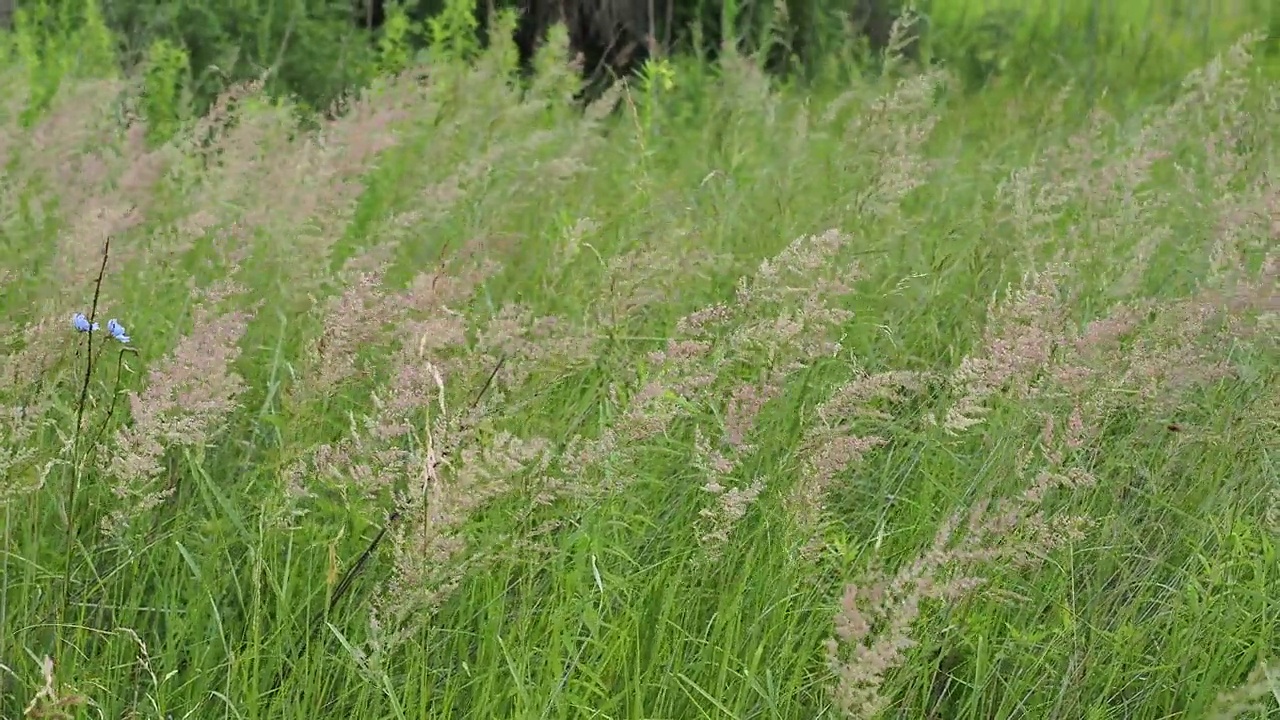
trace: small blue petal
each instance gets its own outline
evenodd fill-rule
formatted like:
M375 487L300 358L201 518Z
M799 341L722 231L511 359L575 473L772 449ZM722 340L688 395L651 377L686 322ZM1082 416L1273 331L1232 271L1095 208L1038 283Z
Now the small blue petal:
M107 328L109 334L122 343L128 343L131 338L126 333L126 328L113 318L108 321Z
M98 330L100 326L96 322L91 324L87 318L81 313L77 313L73 315L72 320L73 327L80 332L89 332Z

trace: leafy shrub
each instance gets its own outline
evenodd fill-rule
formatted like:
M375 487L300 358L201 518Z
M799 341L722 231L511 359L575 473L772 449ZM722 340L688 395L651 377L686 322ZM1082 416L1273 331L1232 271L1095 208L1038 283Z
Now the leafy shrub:
M121 0L107 5L106 20L123 40L122 61L127 69L143 64L153 43L163 40L182 48L188 55L192 78L191 90L197 113L203 113L218 94L238 83L262 79L269 93L293 95L310 108L324 109L347 90L367 82L376 70L375 51L370 39L352 22L352 8L346 0L184 0L180 2L159 2L155 0Z

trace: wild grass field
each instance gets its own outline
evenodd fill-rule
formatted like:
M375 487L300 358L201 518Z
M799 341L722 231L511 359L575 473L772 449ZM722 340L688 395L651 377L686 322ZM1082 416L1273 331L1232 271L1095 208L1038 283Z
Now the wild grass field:
M32 116L33 74L17 65L0 75L0 537L0 718L655 718L1280 718L1280 84L1254 60L1255 34L1189 76L1172 100L1110 114L1069 87L1012 84L967 96L945 69L908 69L820 94L779 87L745 59L728 57L714 86L634 82L581 112L568 100L576 80L550 50L527 93L510 84L511 49L500 43L473 66L446 63L381 81L316 130L251 83L225 93L209 116L156 143L134 81L68 77Z

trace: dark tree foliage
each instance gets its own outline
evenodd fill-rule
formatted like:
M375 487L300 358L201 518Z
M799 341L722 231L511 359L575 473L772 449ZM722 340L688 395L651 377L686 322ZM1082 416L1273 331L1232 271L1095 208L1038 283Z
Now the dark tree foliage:
M691 52L711 61L726 39L734 43L741 52L765 58L766 68L773 72L803 71L843 45L861 36L874 53L888 47L892 25L899 13L899 0L743 0L734 4L739 14L727 28L723 0L477 0L475 11L482 29L496 9L515 9L518 19L515 41L525 68L551 25L562 21L568 30L571 51L581 57L587 79L597 81L634 72L658 47L668 52ZM362 0L356 7L357 23L374 30L386 20L387 0ZM423 20L441 9L441 0L421 0L404 5L412 17Z

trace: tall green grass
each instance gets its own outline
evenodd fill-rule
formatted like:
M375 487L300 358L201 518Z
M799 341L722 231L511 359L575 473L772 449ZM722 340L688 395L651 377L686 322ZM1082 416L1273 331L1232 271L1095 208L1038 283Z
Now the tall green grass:
M147 95L134 84L79 76L62 81L38 114L24 114L40 86L28 63L8 68L0 108L0 326L4 326L0 630L0 717L295 718L807 718L845 716L828 652L845 593L923 558L946 517L1026 493L1039 471L1088 472L1095 484L1048 494L1045 520L1085 517L1079 537L1043 536L1030 520L992 546L1041 556L938 563L936 586L981 575L976 591L890 606L869 631L891 639L899 621L913 642L881 679L886 718L1208 718L1221 694L1246 685L1258 718L1280 713L1275 667L1280 650L1280 420L1275 270L1280 194L1276 87L1257 65L1229 62L1177 104L1090 118L1054 86L1004 86L965 96L954 82L856 83L839 94L778 90L751 64L734 59L717 79L677 67L673 85L617 91L615 112L572 107L573 79L552 58L527 94L509 84L510 58L495 50L472 69L447 62L376 88L316 140L297 127L294 109L248 89L159 148L140 123ZM997 355L992 337L1071 334L1104 318L1137 323L1121 340L1059 344L1003 383L979 398L985 421L965 430L945 418L974 392L957 368ZM834 227L849 237L838 255L779 286L851 289L747 306L739 278L770 277L761 262ZM713 303L750 309L691 367L654 359L692 313ZM725 450L735 389L771 386L781 376L732 472L718 476L694 429ZM801 491L823 452L848 436L879 437L807 507ZM425 509L462 515L435 535L396 537L397 527L421 528L423 507L363 496L381 479L401 489L438 488ZM723 496L705 489L710 481L762 490L718 547L703 538ZM150 427L164 452L144 484L127 482L128 430ZM856 379L907 376L895 399L872 393L833 416L824 401ZM76 334L67 318L92 307L128 327L132 352L101 334ZM526 458L520 471L490 459L512 437L549 442L551 462ZM176 377L187 383L166 415L189 424L147 426L149 394ZM574 466L567 442L623 436L613 455ZM807 297L853 314L827 326L795 311ZM356 361L342 382L322 383L331 345ZM375 429L403 401L411 428L388 442ZM396 586L395 564L423 556L445 558ZM1054 379L1074 363L1087 368L1084 391ZM439 415L432 368L440 368L449 410ZM1089 419L1078 447L1069 439L1076 412ZM644 388L657 379L666 389L646 406ZM469 505L497 477L504 491ZM430 304L459 285L448 312ZM668 419L644 435L644 413ZM396 600L424 604L399 618ZM813 322L788 340L787 322Z

